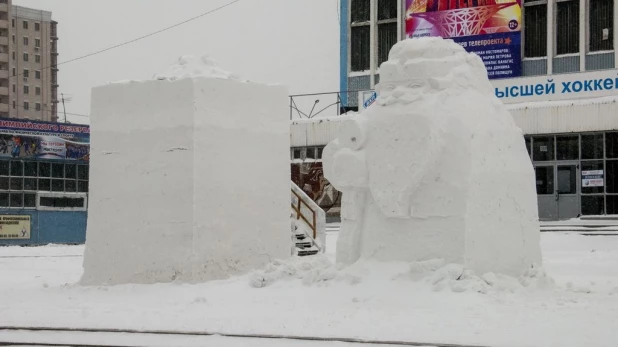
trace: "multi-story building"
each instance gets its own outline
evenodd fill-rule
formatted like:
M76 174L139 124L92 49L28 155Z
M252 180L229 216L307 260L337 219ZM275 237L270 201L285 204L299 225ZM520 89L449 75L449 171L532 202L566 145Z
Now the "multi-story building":
M48 121L57 122L58 87L57 66L57 23L52 20L51 12L33 9L12 5L11 0L0 0L0 118L9 118Z
M506 104L521 129L535 170L540 218L546 220L566 219L584 215L618 215L618 89L618 36L614 33L618 24L618 1L611 0L341 0L340 83L342 109L363 110L375 100L374 87L380 80L380 64L385 61L392 46L400 40L425 36L440 36L452 39L469 51L478 54L483 60L497 97ZM302 157L307 151L312 153L330 141L338 122L334 120L308 126L301 121L292 125L293 157Z

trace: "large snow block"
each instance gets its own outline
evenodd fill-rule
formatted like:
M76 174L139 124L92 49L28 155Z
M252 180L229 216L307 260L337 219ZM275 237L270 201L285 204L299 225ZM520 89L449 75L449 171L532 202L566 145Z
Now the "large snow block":
M461 264L478 273L494 272L517 276L530 267L541 264L540 237L534 173L521 131L515 124L509 112L495 96L482 61L477 55L468 53L453 41L440 38L406 39L392 47L388 61L381 65L377 101L368 110L340 125L337 139L325 147L323 161L325 177L343 193L342 224L337 246L337 261L348 265L362 258L371 258L383 261L405 261L412 262L436 259Z
M95 88L92 93L91 158L89 213L82 284L154 283L175 281L198 282L224 278L259 268L272 260L289 257L291 245L289 231L290 197L288 94L285 87L268 86L231 80L200 77L108 85Z

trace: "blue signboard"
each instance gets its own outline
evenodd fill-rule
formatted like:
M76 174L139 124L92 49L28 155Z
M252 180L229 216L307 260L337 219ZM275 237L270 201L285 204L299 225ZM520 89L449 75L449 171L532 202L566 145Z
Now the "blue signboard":
M495 79L519 77L522 73L521 50L521 32L508 32L506 33L498 33L479 36L459 37L451 38L456 42L466 49L469 52L475 53L481 57L487 70L489 79Z

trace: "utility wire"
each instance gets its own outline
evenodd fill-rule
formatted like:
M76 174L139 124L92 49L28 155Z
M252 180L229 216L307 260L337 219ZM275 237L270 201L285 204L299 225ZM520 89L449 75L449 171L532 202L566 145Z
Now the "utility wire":
M66 64L88 58L132 43L133 43L169 30L185 24L196 20L203 17L221 10L234 4L242 0L235 0L209 11L183 21L173 25L156 31L134 39L97 51L78 57L52 65L42 68L42 70L53 68L53 67ZM23 75L23 71L21 74L14 75L9 77L18 77Z

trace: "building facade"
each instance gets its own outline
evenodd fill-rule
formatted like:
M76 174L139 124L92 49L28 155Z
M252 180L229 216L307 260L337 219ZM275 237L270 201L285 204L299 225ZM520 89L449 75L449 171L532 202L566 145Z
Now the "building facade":
M11 0L0 0L0 118L24 119L57 122L58 91L57 44L57 23L52 20L51 12L33 9L12 5Z
M363 110L375 100L374 86L379 82L379 67L387 58L391 47L400 40L424 36L440 36L451 39L482 58L498 98L504 102L524 134L524 139L535 170L540 219L545 220L561 220L584 216L618 215L618 56L615 52L618 40L614 32L618 24L618 5L614 0L345 0L341 4L341 31L340 82L342 110ZM329 142L335 137L338 121L334 118L317 122L292 121L292 160L310 161Z

